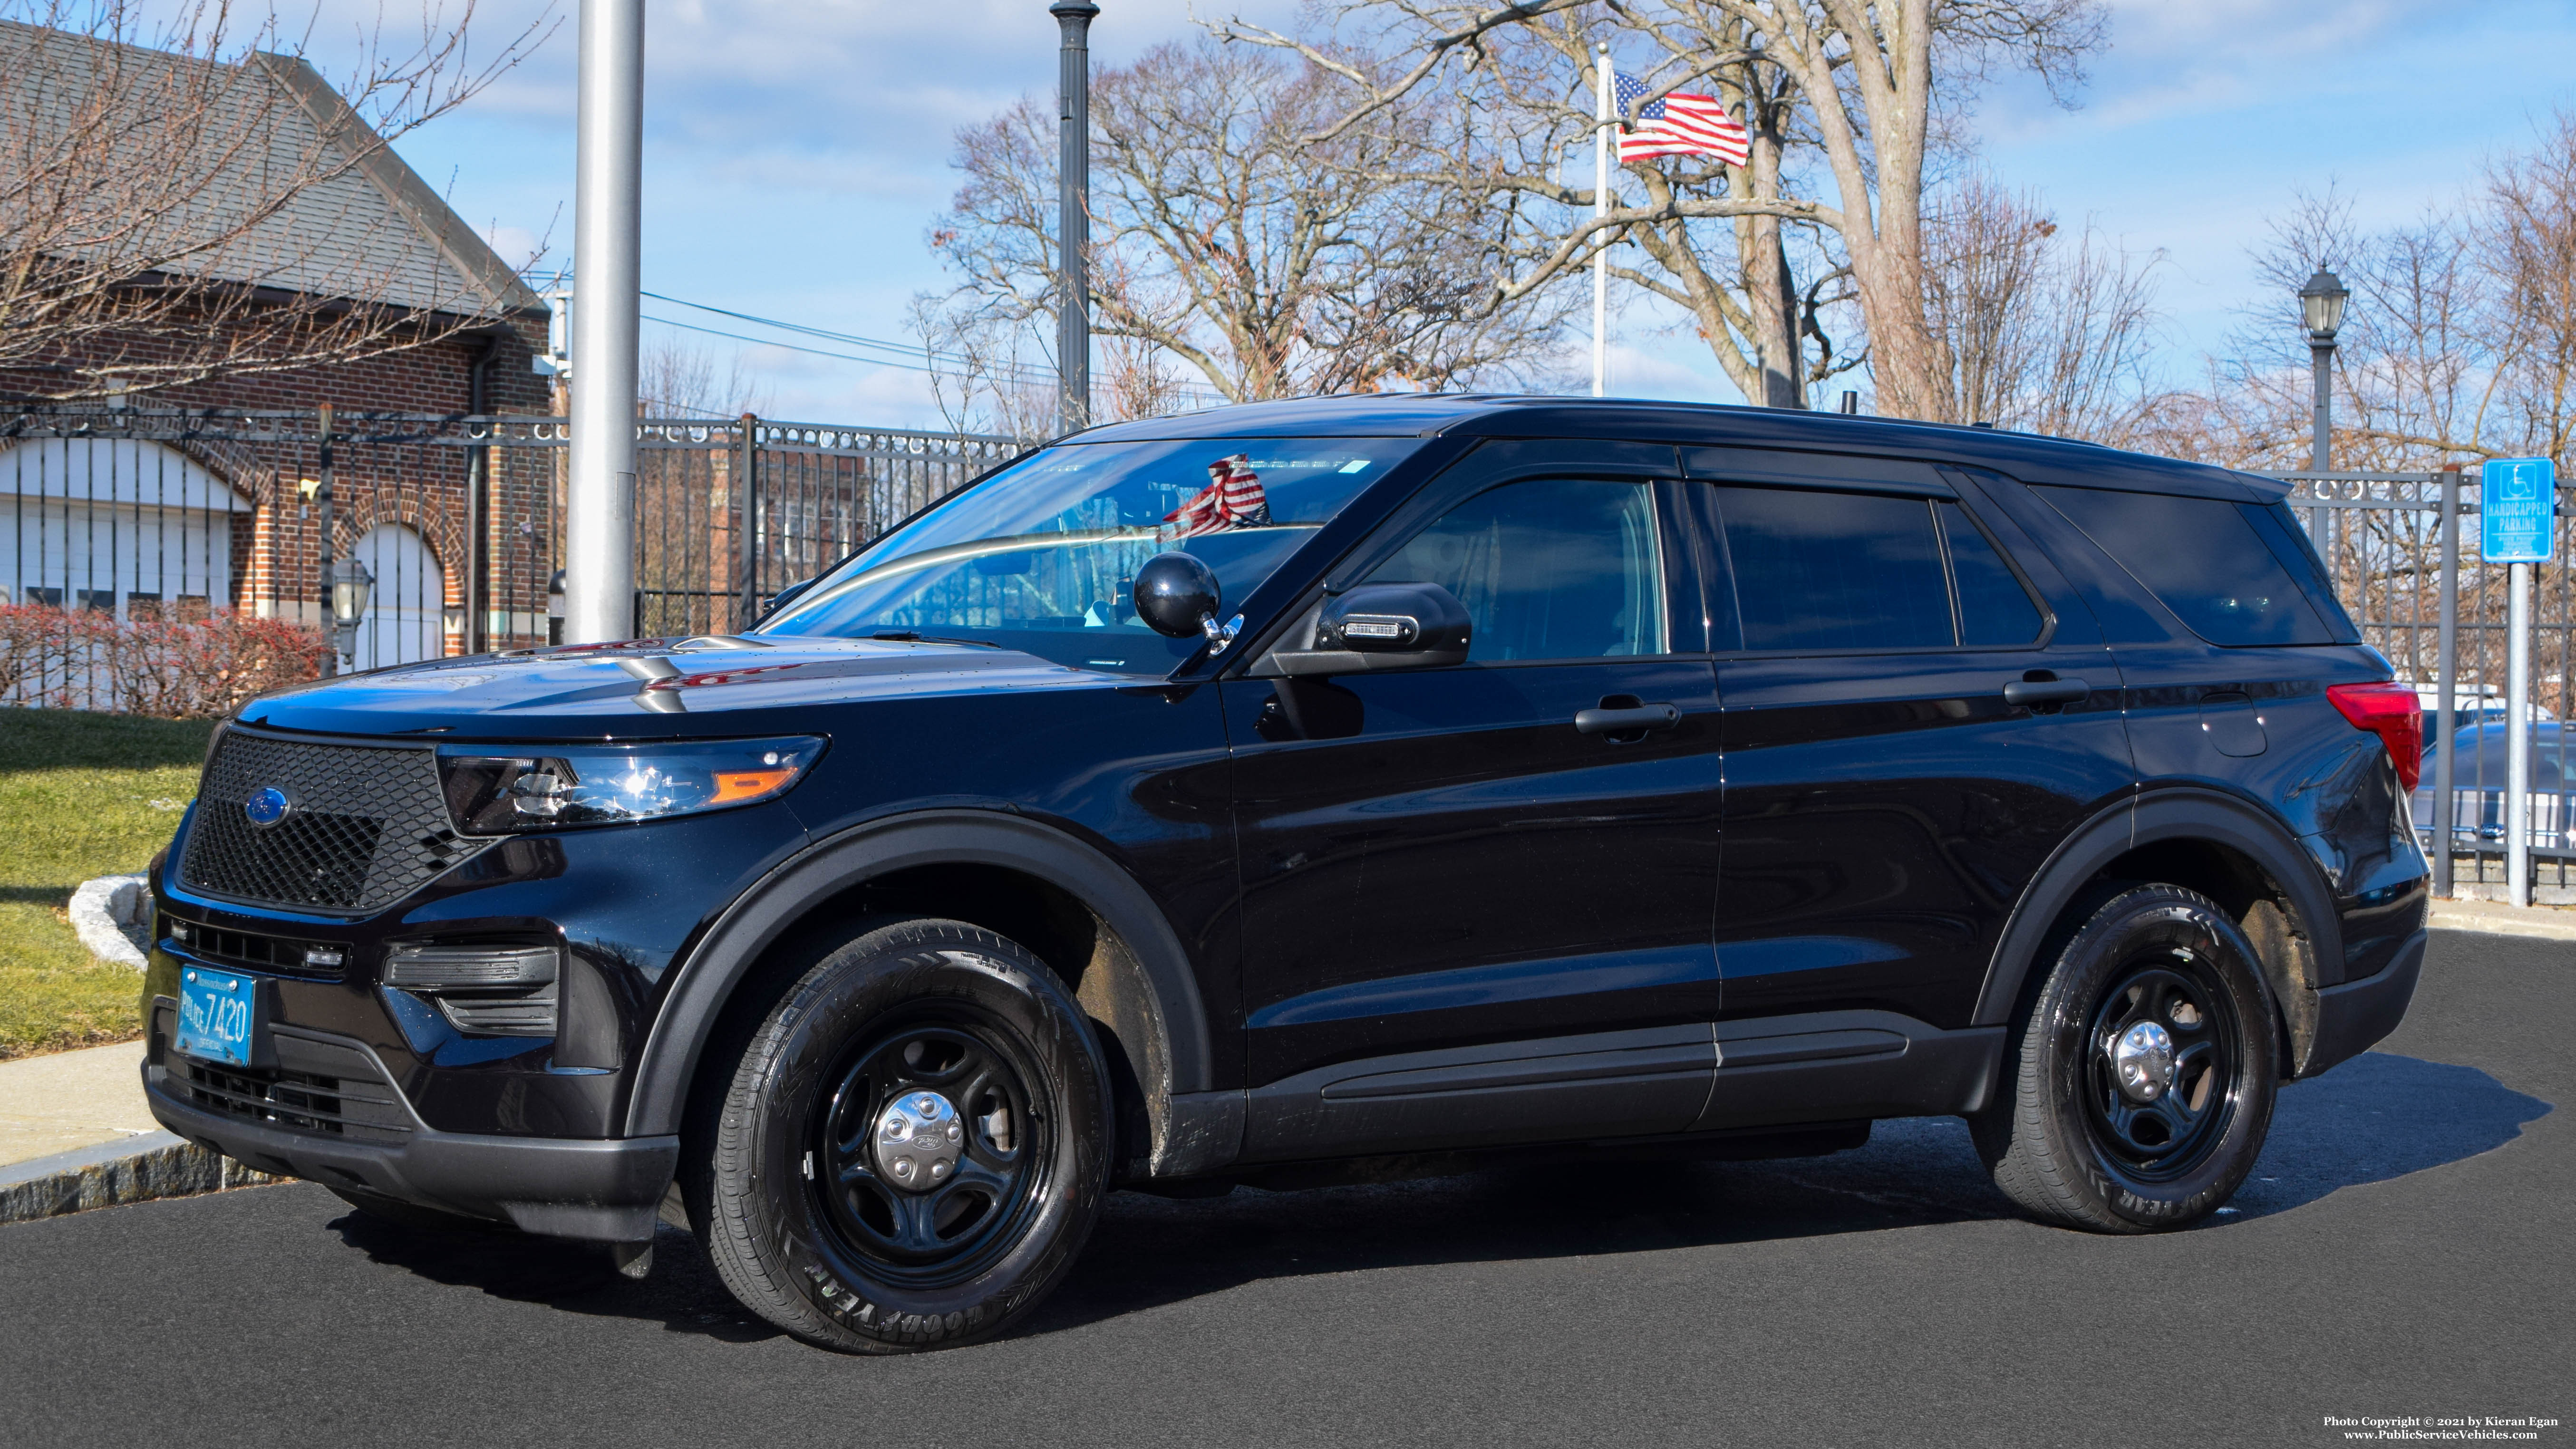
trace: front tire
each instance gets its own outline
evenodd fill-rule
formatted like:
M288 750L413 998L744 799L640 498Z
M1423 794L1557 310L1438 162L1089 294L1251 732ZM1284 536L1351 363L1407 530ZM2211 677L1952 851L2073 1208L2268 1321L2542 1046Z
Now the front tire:
M1045 964L1008 939L956 921L911 920L870 930L831 952L806 973L754 1033L690 1162L683 1190L710 1257L729 1289L751 1310L805 1341L848 1352L901 1352L969 1343L998 1335L1035 1307L1068 1268L1091 1231L1105 1197L1111 1156L1105 1074L1083 1013Z
M2210 899L2175 886L2149 885L2123 891L2103 904L2067 942L2007 1058L2006 1099L1971 1121L1974 1136L1999 1188L2039 1220L2100 1232L2135 1233L2182 1227L2209 1215L2230 1198L2252 1169L2268 1129L2278 1076L2274 1010L2249 940Z

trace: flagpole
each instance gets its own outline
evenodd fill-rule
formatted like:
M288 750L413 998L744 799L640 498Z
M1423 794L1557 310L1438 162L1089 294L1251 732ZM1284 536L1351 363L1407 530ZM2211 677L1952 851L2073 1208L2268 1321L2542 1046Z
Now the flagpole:
M1595 219L1608 215L1610 123L1612 119L1612 76L1606 43L1597 45L1596 154ZM1593 397L1606 396L1606 328L1607 260L1605 249L1596 252L1593 265L1594 279ZM1598 247L1601 234L1595 233L1595 243Z

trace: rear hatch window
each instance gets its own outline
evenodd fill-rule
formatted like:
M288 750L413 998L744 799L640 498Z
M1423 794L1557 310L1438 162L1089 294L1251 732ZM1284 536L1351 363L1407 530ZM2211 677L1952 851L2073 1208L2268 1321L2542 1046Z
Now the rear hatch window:
M2203 639L2221 646L2348 644L2358 642L2358 633L2332 593L2322 564L2286 506L2074 487L2039 486L2033 489L2121 565Z

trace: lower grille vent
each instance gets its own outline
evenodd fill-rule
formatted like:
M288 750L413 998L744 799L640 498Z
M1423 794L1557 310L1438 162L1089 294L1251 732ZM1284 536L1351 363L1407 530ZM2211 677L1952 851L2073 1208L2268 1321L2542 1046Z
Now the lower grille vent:
M165 1059L172 1094L201 1108L287 1130L334 1135L358 1141L399 1142L411 1135L411 1116L394 1089L379 1073L370 1054L334 1038L289 1027L271 1027L271 1039L281 1066L271 1069L246 1069L169 1053Z
M344 975L347 947L227 930L165 916L161 931L190 956L207 962L318 979L339 979Z

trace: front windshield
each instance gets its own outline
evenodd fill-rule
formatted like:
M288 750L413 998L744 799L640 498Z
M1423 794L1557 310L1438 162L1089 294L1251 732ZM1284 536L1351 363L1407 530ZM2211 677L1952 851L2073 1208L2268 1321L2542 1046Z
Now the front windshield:
M762 634L963 638L1019 649L1068 665L1162 675L1194 651L1199 641L1157 635L1133 613L1131 581L1139 566L1160 550L1185 550L1215 569L1228 613L1358 492L1422 444L1416 437L1066 444L1048 448L923 513L830 573L759 629Z

